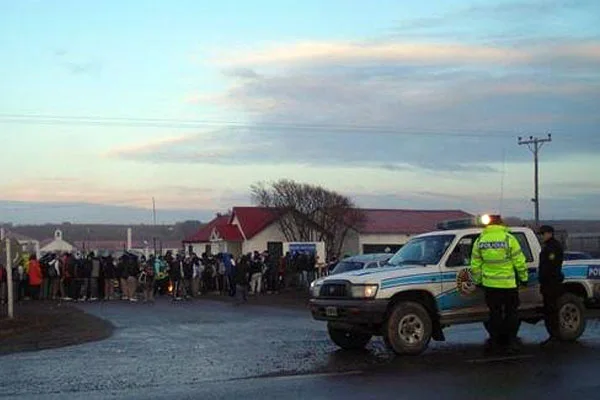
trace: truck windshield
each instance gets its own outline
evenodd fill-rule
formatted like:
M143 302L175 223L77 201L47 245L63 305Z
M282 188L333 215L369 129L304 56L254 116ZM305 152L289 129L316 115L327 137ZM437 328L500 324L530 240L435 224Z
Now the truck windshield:
M410 265L427 265L438 264L444 254L454 239L456 235L449 235L438 235L421 237L412 239L397 252L386 264L395 266Z
M337 274L350 271L362 269L364 265L364 264L360 262L342 261L338 263L330 274Z

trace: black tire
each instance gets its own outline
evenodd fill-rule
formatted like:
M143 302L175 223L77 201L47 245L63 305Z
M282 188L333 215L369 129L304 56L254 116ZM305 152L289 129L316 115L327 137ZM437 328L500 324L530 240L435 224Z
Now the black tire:
M432 336L432 330L433 324L431 316L424 306L416 302L400 302L392 309L385 325L384 338L387 345L392 351L399 355L418 355L424 352L427 348Z
M559 326L557 330L549 325L547 320L545 320L546 329L550 335L559 340L565 342L574 342L582 335L585 330L586 325L584 300L578 296L571 293L565 293L558 298L557 303L559 318Z
M328 323L328 332L329 336L334 343L339 347L346 350L355 350L362 349L368 344L372 337L372 335L366 333L355 331L337 328Z

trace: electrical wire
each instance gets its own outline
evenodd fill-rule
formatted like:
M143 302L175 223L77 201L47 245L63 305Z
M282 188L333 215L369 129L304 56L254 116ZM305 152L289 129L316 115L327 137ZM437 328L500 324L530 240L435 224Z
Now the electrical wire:
M504 137L518 133L511 130L473 130L418 128L404 128L387 125L331 124L316 124L292 122L260 122L254 123L226 120L192 120L149 118L111 117L54 116L17 114L0 114L0 123L11 124L58 125L105 126L123 126L157 128L172 128L195 129L206 127L239 128L250 131L257 130L284 130L342 132L388 134L423 136L462 137L469 138Z

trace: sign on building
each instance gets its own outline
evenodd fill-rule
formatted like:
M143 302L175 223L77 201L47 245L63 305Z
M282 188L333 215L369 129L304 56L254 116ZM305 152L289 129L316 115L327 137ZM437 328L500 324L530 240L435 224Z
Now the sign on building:
M309 253L316 254L319 258L322 261L326 260L325 243L323 242L284 242L283 245L283 250L284 254L288 252L292 253Z

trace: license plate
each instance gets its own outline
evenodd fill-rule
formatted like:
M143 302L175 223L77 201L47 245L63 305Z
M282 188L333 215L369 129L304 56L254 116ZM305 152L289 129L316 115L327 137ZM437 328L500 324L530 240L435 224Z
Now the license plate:
M331 317L337 317L338 315L337 308L335 307L326 307L325 311L326 315L326 316Z

